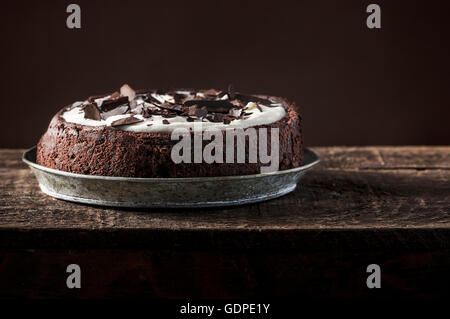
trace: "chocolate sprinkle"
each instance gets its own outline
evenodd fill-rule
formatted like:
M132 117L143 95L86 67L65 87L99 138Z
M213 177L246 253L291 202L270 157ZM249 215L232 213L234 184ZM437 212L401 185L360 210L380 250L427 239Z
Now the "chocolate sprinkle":
M124 125L127 125L141 122L144 121L133 116L130 117L124 118L112 122L111 125L113 127Z
M170 124L171 123L167 120L165 118L162 122L162 123L168 125L166 124Z

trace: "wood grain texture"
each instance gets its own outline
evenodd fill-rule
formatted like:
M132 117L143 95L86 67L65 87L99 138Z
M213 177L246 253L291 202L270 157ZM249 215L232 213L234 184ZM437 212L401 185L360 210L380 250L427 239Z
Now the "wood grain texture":
M333 244L333 240L339 240L337 246L348 240L349 247L357 247L366 241L376 245L377 239L382 237L380 245L396 243L399 238L419 234L432 238L434 243L448 247L450 235L450 147L319 147L314 149L323 160L317 167L308 172L295 192L281 198L258 204L227 208L187 209L115 209L76 204L53 199L41 193L33 174L19 159L24 150L0 150L0 240L0 247L26 247L31 244L40 247L74 246L79 247L115 247L124 243L134 246L149 245L166 246L207 245L208 241L224 247L239 245L270 247L288 241L287 246L307 248L309 241L314 240L317 246Z
M201 298L250 298L261 297L348 298L355 299L378 298L448 298L450 282L448 271L450 267L450 147L328 147L313 149L322 157L322 162L307 174L295 192L281 198L262 203L231 208L189 209L114 209L75 204L53 199L41 193L32 172L19 160L23 150L0 150L0 298ZM72 262L82 266L83 289L67 289L65 285L66 268ZM372 263L378 263L382 270L382 289L368 289L366 285L366 266Z

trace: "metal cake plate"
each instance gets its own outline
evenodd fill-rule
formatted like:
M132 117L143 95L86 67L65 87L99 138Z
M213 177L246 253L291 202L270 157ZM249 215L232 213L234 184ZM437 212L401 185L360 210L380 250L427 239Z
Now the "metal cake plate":
M304 153L304 165L296 168L264 174L216 177L164 178L137 178L83 175L47 168L36 163L36 146L26 151L23 155L22 159L31 169L35 175L43 192L55 198L75 202L97 205L119 207L165 207L169 208L184 207L205 207L238 205L259 202L279 197L293 191L296 187L297 183L305 172L320 161L318 156L310 150L305 148Z

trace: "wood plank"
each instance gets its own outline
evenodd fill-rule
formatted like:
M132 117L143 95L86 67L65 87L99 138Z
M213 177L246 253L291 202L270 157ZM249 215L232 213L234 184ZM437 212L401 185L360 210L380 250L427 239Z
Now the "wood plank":
M367 146L365 147L316 147L311 149L317 152L323 160L323 165L328 169L429 169L450 169L450 146L382 146Z
M0 170L0 177L3 181L3 190L0 196L0 227L41 228L69 228L74 226L85 229L124 228L217 229L301 229L345 228L446 227L450 227L450 216L449 212L450 194L449 172L438 170L421 171L405 170L401 172L381 171L361 171L350 173L342 171L313 170L306 176L296 191L282 198L253 205L223 208L187 209L115 209L75 204L53 199L41 193L31 172L26 169L16 170L14 178L6 170Z
M375 295L381 298L396 298L403 296L435 298L448 295L448 271L450 264L450 192L449 147L323 147L314 149L322 158L322 163L307 174L296 191L282 198L258 204L229 208L189 209L115 209L75 204L53 199L41 193L32 172L19 161L22 150L0 150L0 283L0 297L74 298L137 297L166 298L238 298L284 296L331 298L369 298ZM61 284L66 275L65 266L76 261L83 269L83 290L71 290ZM382 290L375 292L366 287L366 267L373 262L382 267Z
M423 156L414 167L414 156L403 156L396 162L391 152L399 153L396 148L382 147L353 148L334 147L314 149L323 157L322 163L307 174L296 191L282 198L258 204L224 208L192 209L115 209L76 204L53 199L41 193L35 179L30 170L20 163L21 150L1 150L0 173L1 184L0 201L0 235L5 246L23 247L36 245L56 247L65 243L77 246L92 244L108 248L120 235L128 245L139 245L141 240L151 247L155 243L182 246L185 239L202 247L218 245L241 247L248 245L255 247L263 243L273 247L283 242L294 240L293 247L308 248L300 241L307 242L319 238L315 247L321 247L333 240L339 240L341 244L353 240L362 240L366 235L371 245L379 240L381 245L389 245L395 236L405 236L417 244L417 240L404 233L399 234L398 230L430 230L416 236L425 236L437 246L447 245L450 226L450 170L446 169L445 160L450 152L448 147L413 148L407 147L401 151L417 155L419 151ZM345 244L350 248L365 244L363 242ZM381 231L387 239L375 239ZM363 236L354 231L370 231ZM100 242L98 238L100 232L104 234ZM403 168L395 169L396 165Z

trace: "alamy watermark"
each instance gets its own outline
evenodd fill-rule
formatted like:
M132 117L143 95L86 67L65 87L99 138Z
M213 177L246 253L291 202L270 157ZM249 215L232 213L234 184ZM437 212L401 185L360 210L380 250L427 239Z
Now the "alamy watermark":
M369 4L366 9L366 12L371 14L367 17L366 22L366 24L369 29L380 29L381 27L381 9L379 5L377 4Z
M173 131L171 135L171 139L180 141L172 147L171 154L171 158L174 163L231 163L261 163L260 173L267 173L279 170L279 128L257 128L250 127L245 129L239 128L229 128L225 130L209 127L203 128L202 122L194 122L192 131L186 128L178 128ZM208 144L204 145L203 141L210 141ZM270 143L268 141L270 133Z
M66 13L70 13L66 19L66 24L67 28L72 29L80 29L81 27L81 9L79 5L77 4L69 4L66 9Z

